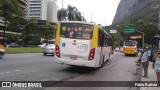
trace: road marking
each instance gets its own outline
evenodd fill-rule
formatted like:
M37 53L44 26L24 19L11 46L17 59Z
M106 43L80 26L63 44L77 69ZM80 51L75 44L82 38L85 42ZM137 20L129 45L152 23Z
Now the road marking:
M11 73L9 71L7 72L3 72L6 73Z
M15 70L15 71L19 72L17 71L23 71L21 70Z
M0 75L4 74L5 73L0 73Z

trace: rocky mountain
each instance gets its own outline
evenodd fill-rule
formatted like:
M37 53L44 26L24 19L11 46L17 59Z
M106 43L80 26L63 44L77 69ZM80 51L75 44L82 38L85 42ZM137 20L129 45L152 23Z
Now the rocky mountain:
M145 10L154 9L156 7L160 6L160 0L121 0L117 9L117 11L113 21L112 24L115 24L120 22L127 18L129 18L134 15L136 14L136 16L138 12L141 12ZM158 13L158 10L157 11Z

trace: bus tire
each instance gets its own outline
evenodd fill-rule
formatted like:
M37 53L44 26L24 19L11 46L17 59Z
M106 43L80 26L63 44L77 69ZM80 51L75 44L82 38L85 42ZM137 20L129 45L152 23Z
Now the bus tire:
M45 56L48 54L44 53L42 54Z

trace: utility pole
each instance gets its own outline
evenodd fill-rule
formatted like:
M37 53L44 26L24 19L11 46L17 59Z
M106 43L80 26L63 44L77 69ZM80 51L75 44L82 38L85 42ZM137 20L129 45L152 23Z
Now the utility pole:
M160 29L160 6L158 7L159 11L159 21L158 28L158 32Z
M93 13L91 13L91 23L92 21Z
M82 21L84 21L84 11L82 14Z
M63 21L63 0L62 1L62 12L61 17L61 21Z

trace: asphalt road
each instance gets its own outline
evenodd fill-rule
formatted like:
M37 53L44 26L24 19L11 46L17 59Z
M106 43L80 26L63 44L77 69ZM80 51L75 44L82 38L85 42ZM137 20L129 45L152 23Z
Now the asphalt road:
M69 77L66 76L71 76L75 74L71 72L66 72L68 67L70 66L57 64L53 62L53 56L44 56L40 53L36 53L38 54L11 54L5 55L3 59L0 59L0 80L3 81L37 81L45 81L62 80Z
M58 64L53 62L53 56L44 56L40 53L32 54L9 54L5 55L3 59L0 59L0 81L61 81L65 80L74 81L133 81L137 80L138 75L137 75L135 62L137 59L137 57L129 56L125 56L121 53L117 52L110 58L110 60L106 62L104 67L102 68L97 69L82 67L77 67L65 65ZM47 89L51 90L49 89L53 90L53 88L47 88ZM57 90L57 88L54 88L54 90Z

